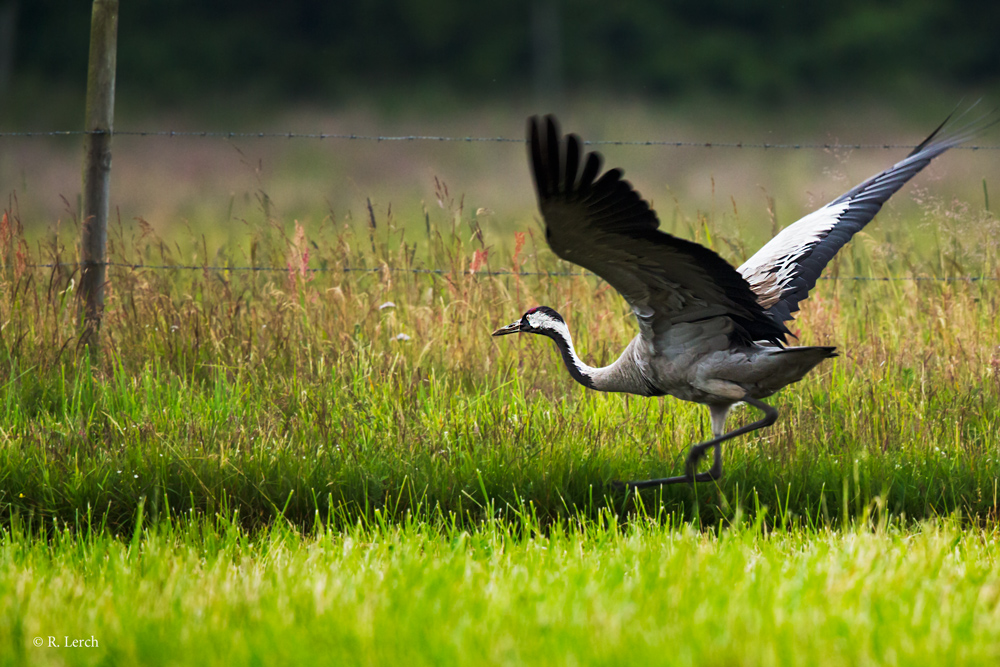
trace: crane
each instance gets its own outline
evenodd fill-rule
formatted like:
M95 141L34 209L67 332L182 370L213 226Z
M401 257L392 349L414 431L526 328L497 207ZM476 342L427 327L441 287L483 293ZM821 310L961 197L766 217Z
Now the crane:
M658 217L617 168L601 173L603 158L596 150L585 154L579 136L562 134L554 116L528 118L529 162L549 246L557 256L593 272L618 291L630 306L640 329L616 361L599 369L582 362L563 316L546 305L532 308L516 321L493 332L493 337L526 332L552 338L572 378L589 389L647 396L671 396L709 406L713 438L690 446L683 475L624 483L629 489L719 480L722 475L721 443L775 423L778 410L761 400L795 382L824 360L838 355L834 346L786 346L787 325L831 258L876 215L885 201L935 158L998 121L988 115L970 122L961 122L967 112L955 118L953 113L904 159L782 230L738 269L704 246L659 231ZM761 419L727 432L725 426L731 407L743 402L763 412ZM714 447L714 462L709 470L698 473L698 463Z

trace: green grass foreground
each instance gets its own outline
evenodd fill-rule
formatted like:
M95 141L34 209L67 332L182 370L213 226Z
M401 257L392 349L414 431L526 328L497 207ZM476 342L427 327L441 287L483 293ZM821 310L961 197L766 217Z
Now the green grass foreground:
M281 523L251 536L230 520L178 517L121 541L105 534L62 532L41 540L17 526L4 532L0 548L0 665L134 665L354 665L531 664L814 665L915 664L991 665L1000 659L1000 571L995 530L969 530L945 519L901 530L890 522L875 527L768 532L759 521L708 534L660 517L640 516L620 527L612 515L544 531L527 509L521 525L531 537L505 523L488 521L467 531L449 522L360 523L344 530L302 534ZM65 647L74 640L97 640L97 647Z

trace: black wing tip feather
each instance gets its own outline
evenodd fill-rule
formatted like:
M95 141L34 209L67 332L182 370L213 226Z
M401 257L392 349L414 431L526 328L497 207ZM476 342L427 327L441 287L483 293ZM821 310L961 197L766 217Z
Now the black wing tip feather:
M575 199L585 197L599 199L603 205L616 208L641 206L648 215L647 225L657 228L660 224L649 205L624 178L624 171L619 168L612 168L601 174L603 156L597 151L584 152L582 139L574 133L563 134L555 116L549 114L543 117L534 116L528 117L529 158L540 204L555 198Z
M562 134L558 120L554 115L548 114L542 117L536 115L528 117L528 134L530 161L537 191L540 201L559 195L570 195L576 192L589 189L600 170L603 160L602 156L596 151L584 152L582 139L574 133Z
M733 315L733 319L746 334L747 341L766 340L782 345L789 331L782 322L772 320L759 305L749 286L731 265L710 249L699 244L659 232L659 220L650 206L624 177L624 173L619 167L600 173L604 158L596 151L583 152L583 141L575 134L562 134L558 121L553 115L528 117L529 156L540 207L545 211L546 205L554 200L586 202L597 216L593 224L645 243L656 244L669 244L691 255L721 282L726 293L745 312L744 316Z
M960 113L956 110L952 111L939 126L907 155L902 161L866 180L834 200L831 205L853 200L857 203L851 208L858 208L859 213L845 217L854 217L859 229L869 222L890 197L934 159L950 149L965 143L979 135L1000 122L1000 108L967 120L969 114L977 107L978 101ZM861 212L861 206L870 210ZM867 196L867 203L861 200Z
M907 158L913 157L922 153L932 153L931 158L953 147L963 144L981 134L991 127L1000 122L1000 108L995 108L985 113L969 118L977 108L982 100L978 100L963 110L959 111L960 104L947 116L935 130L909 153Z
M930 135L914 148L906 157L911 157L920 153L936 138L955 115L957 108L956 108L940 123L938 127L933 130Z

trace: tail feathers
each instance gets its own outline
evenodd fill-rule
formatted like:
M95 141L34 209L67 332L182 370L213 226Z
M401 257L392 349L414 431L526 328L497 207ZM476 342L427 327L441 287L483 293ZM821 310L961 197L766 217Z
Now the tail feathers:
M824 359L839 356L834 346L800 346L783 348L777 354L786 355L801 355L808 358L816 357L817 363Z
M756 382L757 391L752 391L753 395L759 398L770 395L788 385L799 381L813 368L826 359L838 356L835 346L801 346L776 349L771 357L773 364L768 364L769 368L765 375Z

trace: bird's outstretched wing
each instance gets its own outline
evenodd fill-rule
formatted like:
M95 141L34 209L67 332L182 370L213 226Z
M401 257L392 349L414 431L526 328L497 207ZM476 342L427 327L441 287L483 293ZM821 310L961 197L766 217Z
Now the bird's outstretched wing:
M583 154L580 138L574 135L561 136L555 117L547 116L544 121L532 116L528 121L530 163L549 245L558 256L598 274L627 299L640 324L642 335L652 341L674 324L722 316L732 318L736 333L750 340L782 342L788 329L767 314L747 282L732 266L708 248L658 231L659 222L654 212L623 177L621 169L612 169L599 176L603 159L596 151Z
M933 158L966 141L997 121L995 112L969 122L961 122L967 111L957 118L950 116L903 160L886 170L870 178L820 209L806 216L784 229L741 266L738 271L750 284L762 306L779 322L791 320L800 302L807 297L826 265L841 248L876 215L884 203L909 180L930 163Z

